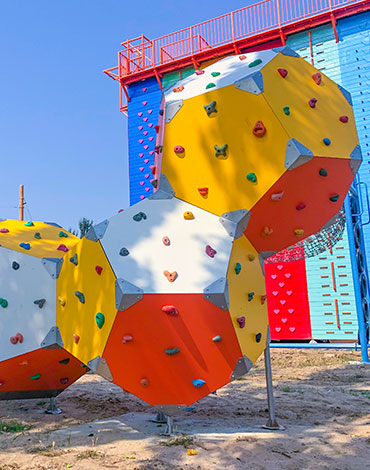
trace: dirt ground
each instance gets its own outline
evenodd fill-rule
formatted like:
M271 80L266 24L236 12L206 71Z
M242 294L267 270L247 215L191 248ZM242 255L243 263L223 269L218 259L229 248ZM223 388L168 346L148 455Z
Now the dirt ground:
M56 402L63 412L59 415L45 415L46 400L37 400L0 402L0 422L14 420L32 426L27 431L12 433L0 432L0 470L37 469L101 469L110 468L134 470L229 469L315 469L370 469L370 367L354 362L360 360L360 353L348 351L324 351L272 350L272 361L278 422L285 427L284 431L266 431L260 428L267 421L267 411L263 360L242 380L236 381L175 417L177 437L160 436L165 426L151 423L155 413L151 407L95 375L87 374L60 395ZM195 450L194 455L188 455L188 449Z

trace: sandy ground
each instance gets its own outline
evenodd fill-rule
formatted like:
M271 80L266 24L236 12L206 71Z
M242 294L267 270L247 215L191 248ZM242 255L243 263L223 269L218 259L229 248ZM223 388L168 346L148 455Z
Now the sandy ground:
M18 433L0 433L0 470L31 469L101 469L110 468L136 470L226 469L331 469L370 469L370 367L353 362L361 359L358 352L272 350L272 360L278 421L287 429L283 431L266 431L260 428L267 421L267 411L263 363L261 359L248 376L229 385L178 415L175 420L178 437L166 437L159 435L165 428L150 421L155 415L151 407L95 375L88 374L65 391L57 401L63 413L57 416L44 414L48 403L41 400L0 402L0 420L14 419L33 426L29 430ZM193 449L199 453L189 456L187 449Z

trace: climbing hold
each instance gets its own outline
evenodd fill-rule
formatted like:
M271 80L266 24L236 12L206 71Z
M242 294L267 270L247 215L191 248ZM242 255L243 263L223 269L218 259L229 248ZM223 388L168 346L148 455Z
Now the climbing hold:
M18 264L15 260L12 264L12 268L15 270L18 270L20 267L19 262Z
M175 87L173 88L173 92L177 93L182 91L184 90L184 86L182 84L181 86Z
M175 154L179 157L183 157L185 153L185 148L183 146L177 145L179 146L175 146L174 149Z
M250 292L249 294L248 292L248 300L249 302L253 300L255 294L254 292Z
M86 303L85 302L85 297L83 293L79 291L75 291L75 295L82 304Z
M288 70L281 68L280 68L277 70L279 74L280 74L282 78L286 78L286 77L288 74Z
M19 333L18 332L15 336L20 343L23 343L23 335Z
M180 349L176 348L167 348L169 349L165 349L165 354L170 355L175 355L179 353L180 351Z
M283 106L283 111L286 115L290 115L290 108L289 106L285 106L284 108Z
M166 305L162 306L162 311L167 314L171 316L175 316L179 315L179 311L177 309L174 305Z
M60 383L63 385L67 385L69 381L69 378L65 377L67 378L62 378L60 379Z
M243 316L238 318L237 319L237 323L238 323L240 328L244 328L245 326L246 320L245 316Z
M201 75L205 73L204 70L200 70L196 69L195 72L196 75Z
M80 340L80 336L76 334L73 334L73 340L75 344L78 344Z
M316 107L317 99L315 98L311 98L308 102L308 103L311 108L315 108Z
M271 200L273 201L277 201L281 200L282 196L283 198L284 192L285 191L283 191L279 193L275 193L271 195Z
M222 73L218 72L211 72L211 75L214 77L216 77L220 75Z
M76 252L69 260L70 262L76 266L78 265L78 255Z
M143 378L140 380L140 384L144 387L147 387L149 384L149 380L147 378Z
M171 283L175 281L178 275L176 271L175 271L171 273L168 271L166 269L163 273L169 282L171 282Z
M198 388L199 388L206 384L206 382L204 380L200 379L196 379L192 381L193 386L197 387Z
M9 233L9 230L6 228L1 228L0 231L0 233Z
M216 87L216 86L212 81L210 84L209 82L206 86L206 89L210 89L211 88Z
M246 55L240 55L239 58L241 60L245 60L247 58Z
M8 305L8 301L6 299L2 298L0 298L0 305L2 308L6 308Z
M133 341L133 337L130 335L124 335L123 338L122 342L125 344L129 342L132 342Z
M129 250L128 252L127 248L123 247L119 252L119 255L124 257L129 255Z
M261 303L261 305L264 305L267 299L267 295L261 295L260 299Z
M161 145L156 145L154 149L156 154L158 154L162 152L163 148Z
M31 247L29 243L26 243L22 242L18 245L22 248L26 250L29 250Z
M254 62L249 63L248 67L251 68L255 67L256 66L257 66L262 63L262 60L261 59L257 59L253 61Z
M158 179L155 179L151 181L152 186L155 188L157 188L158 184Z
M147 218L147 217L145 213L141 212L138 213L133 216L133 220L138 222L144 219L145 221Z
M41 378L41 374L37 373L39 374L35 374L31 376L30 377L31 380L39 380Z
M190 211L186 211L183 215L184 219L186 220L190 220L194 219L194 216L192 212Z
M267 226L265 226L262 231L261 234L261 236L268 236L272 234L273 233L273 229Z
M238 262L237 262L234 267L234 272L235 270L236 275L239 275L241 271L241 267L242 268L240 263Z
M34 237L36 239L41 239L41 235L40 232L35 232Z
M62 231L59 232L59 237L61 238L65 237L63 238L68 238L68 234Z
M266 131L266 129L262 121L257 121L253 129L253 135L257 137L262 137L265 135Z
M24 226L29 227L34 226L34 223L31 221L29 221L25 223Z
M212 101L210 104L206 105L204 105L204 109L206 110L207 116L209 116L213 113L217 113L218 112L216 108L216 101Z
M64 298L60 296L58 298L58 302L62 305L60 306L65 306L66 302Z
M213 343L214 342L221 342L222 338L220 335L218 335L212 338Z
M249 173L246 178L247 178L247 180L253 183L256 183L257 181L257 177L255 173Z
M258 343L260 342L262 338L262 334L261 333L257 333L259 334L256 334L256 342Z
M162 238L162 241L165 246L170 246L171 243L169 237L166 236Z
M95 266L95 270L99 276L100 275L101 275L103 268L101 266L97 265Z
M304 230L300 228L298 228L294 230L294 234L297 236L302 236L304 234Z
M62 244L58 246L57 249L57 250L65 252L67 252L70 250L63 244Z
M162 109L159 110L159 115L163 116L164 112L164 110Z
M208 195L208 188L206 187L201 187L203 188L198 188L198 190L200 194L200 195L204 197Z
M34 301L34 303L36 306L37 304L40 309L43 308L44 305L46 301L46 299L42 298L43 299L38 299Z
M217 252L215 249L214 249L209 245L207 245L205 249L205 251L208 256L212 258L214 258L214 257Z
M307 205L302 202L301 202L297 204L296 209L296 210L300 211L304 209L306 206Z
M222 146L215 145L214 148L216 151L215 155L217 158L223 156L223 157L227 157L226 151L229 145L225 144Z
M323 143L327 146L328 146L332 143L331 142L329 138L323 138Z
M96 322L99 329L101 329L103 326L105 322L105 315L100 312L99 311L96 315Z
M15 337L10 337L10 342L15 345L16 344L18 343L18 338L14 336Z
M328 172L323 168L322 167L319 171L319 175L323 177L324 177L328 176Z
M317 72L312 75L312 79L314 80L317 85L320 85L322 80L322 76L320 72Z
M340 194L333 194L333 195L329 197L329 200L332 202L336 202L338 201L340 196L338 195Z
M345 123L347 123L349 119L348 116L344 115L339 117L340 122Z
M63 365L67 365L70 361L70 359L68 358L61 360L58 362Z
M255 255L253 254L248 254L247 257L250 262L251 262L255 260Z

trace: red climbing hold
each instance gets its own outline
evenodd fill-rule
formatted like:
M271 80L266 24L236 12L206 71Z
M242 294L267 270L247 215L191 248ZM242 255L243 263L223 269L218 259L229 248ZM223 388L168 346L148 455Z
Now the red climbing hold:
M23 343L23 335L19 333L17 333L15 337L17 338L20 343Z
M9 230L6 228L1 228L0 231L0 233L9 233Z
M73 340L75 344L78 344L80 339L80 336L76 334L73 334Z
M95 265L95 269L98 275L101 275L103 268L101 266L97 265L96 267Z
M166 269L163 273L169 282L171 282L171 283L175 281L178 275L176 271L175 271L171 273L168 271Z
M10 341L12 344L16 344L18 343L18 339L15 335L14 337L10 337Z
M322 76L320 72L317 72L312 75L312 79L314 80L317 85L320 85L322 80Z
M197 75L201 75L205 73L204 70L195 70L195 74Z
M155 125L154 128L157 134L159 133L160 126L159 125Z
M151 170L151 174L153 174L153 176L156 172L156 168L154 165Z
M301 202L297 204L296 209L297 210L299 211L304 209L306 206L303 202Z
M121 209L117 212L120 213L124 211L124 209Z
M206 187L201 187L203 188L198 188L198 190L201 196L207 196L208 194L208 188Z
M167 314L171 316L175 316L179 315L179 311L177 309L174 305L166 305L162 306L162 311Z
M213 249L210 245L207 245L205 251L206 253L209 257L214 258L214 257L217 252L217 251Z
M245 60L247 58L246 55L242 55L240 56L239 57L240 60Z
M70 250L63 244L62 244L58 246L57 250L65 252L67 252Z
M177 155L181 154L181 155L185 152L185 148L182 146L176 146L174 147L174 151Z
M170 242L171 243L169 238L170 237L166 236L162 238L162 241L165 246L170 246Z
M182 85L174 88L173 87L173 92L177 93L182 91L184 90L184 86Z
M317 99L315 98L311 98L308 103L311 108L315 108L316 107Z
M278 72L281 76L282 78L286 78L287 74L288 76L288 71L286 69L280 68L279 67Z
M124 335L123 338L122 342L125 344L129 342L132 342L133 341L133 337L130 335Z
M257 121L253 129L253 132L254 136L258 137L262 137L265 135L266 131L266 129L262 121Z
M261 295L260 301L261 299L261 305L264 305L267 299L267 295Z
M140 380L140 384L144 387L147 387L149 384L149 380L147 378L143 378Z
M339 117L340 122L345 123L347 123L349 119L348 116L344 115Z

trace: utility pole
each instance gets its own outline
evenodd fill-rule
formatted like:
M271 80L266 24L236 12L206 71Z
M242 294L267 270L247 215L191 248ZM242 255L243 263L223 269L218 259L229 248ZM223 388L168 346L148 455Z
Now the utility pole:
M19 220L24 220L24 203L25 205L24 198L24 186L22 185L20 185L19 190Z

